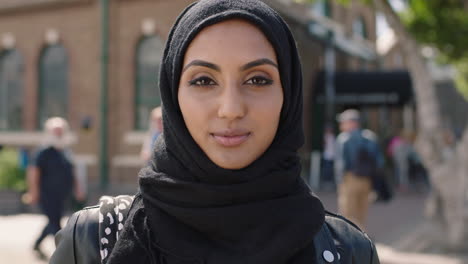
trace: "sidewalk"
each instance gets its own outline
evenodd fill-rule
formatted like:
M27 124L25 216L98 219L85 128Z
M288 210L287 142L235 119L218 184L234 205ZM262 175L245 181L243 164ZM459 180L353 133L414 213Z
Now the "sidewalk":
M460 256L453 256L442 254L416 253L409 253L401 251L396 250L389 246L382 244L377 244L377 249L381 263L382 264L461 264L468 263L468 258Z
M459 264L468 263L468 252L449 253L450 251L444 243L444 231L439 227L429 221L425 221L414 229L414 231L405 236L403 236L397 241L392 244L391 247L383 244L377 244L378 251L383 260L382 264Z
M49 262L39 260L33 253L32 249L34 241L39 235L48 220L43 215L25 214L20 214L22 215L6 216L0 216L0 262L3 263L28 264L43 264ZM46 255L50 256L55 248L53 237L49 236L42 243L41 247Z

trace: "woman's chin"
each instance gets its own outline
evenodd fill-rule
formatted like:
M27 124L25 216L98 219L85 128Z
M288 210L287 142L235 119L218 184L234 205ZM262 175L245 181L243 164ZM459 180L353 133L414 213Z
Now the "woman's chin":
M246 167L252 163L242 163L241 162L237 163L227 163L229 162L221 163L219 164L215 162L215 164L224 169L233 170L240 170Z
M250 165L254 160L255 159L250 159L244 155L238 155L232 156L234 155L229 155L221 156L223 155L219 155L214 159L212 159L213 162L220 167L224 169L235 170L239 170L244 168Z

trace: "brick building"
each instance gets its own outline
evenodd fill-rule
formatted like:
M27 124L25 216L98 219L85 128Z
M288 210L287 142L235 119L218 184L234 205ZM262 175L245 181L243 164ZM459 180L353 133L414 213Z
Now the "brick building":
M31 147L39 144L41 124L48 117L54 115L62 116L69 120L75 140L73 148L79 168L85 168L90 188L107 182L99 168L107 167L110 186L135 185L138 169L143 165L138 156L151 108L159 104L158 92L156 88L158 65L170 27L181 10L192 1L187 0L1 0L0 8L0 106L0 144ZM306 144L303 149L305 165L312 147L314 139L320 137L315 128L320 116L314 107L317 76L326 67L325 54L327 47L334 51L334 66L337 71L363 71L378 69L378 57L376 47L375 11L356 0L349 7L326 1L320 1L307 5L288 0L264 0L280 12L287 21L296 37L303 64L305 101L304 105ZM104 120L107 130L103 135L100 124ZM330 44L328 36L331 32L336 40ZM106 97L101 97L102 87L107 87ZM101 104L104 98L107 104Z

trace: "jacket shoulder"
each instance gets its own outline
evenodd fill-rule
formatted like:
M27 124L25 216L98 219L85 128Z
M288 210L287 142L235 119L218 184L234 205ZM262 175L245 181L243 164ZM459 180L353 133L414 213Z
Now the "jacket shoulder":
M99 250L99 205L88 207L74 213L69 219L65 227L58 232L55 237L56 250L54 252L50 260L49 264L61 264L65 263L76 264L100 263Z
M377 141L377 135L372 131L367 129L363 129L365 130L362 130L362 136L367 139L375 142Z
M349 259L351 262L344 261L344 263L353 263L376 264L380 263L378 257L374 244L366 233L353 223L340 215L334 214L327 211L325 219L326 224L334 240L336 248L341 258Z
M106 196L101 197L98 205L87 207L75 213L70 217L66 226L58 232L55 239L56 249L49 263L54 264L72 263L70 264L94 264L99 263L108 256L113 246L118 238L118 234L115 231L122 227L133 201L134 197L127 195L121 195L116 197ZM101 223L104 228L100 228Z
M336 142L339 143L343 144L347 141L348 141L350 137L350 133L348 132L340 132L342 133L338 134Z

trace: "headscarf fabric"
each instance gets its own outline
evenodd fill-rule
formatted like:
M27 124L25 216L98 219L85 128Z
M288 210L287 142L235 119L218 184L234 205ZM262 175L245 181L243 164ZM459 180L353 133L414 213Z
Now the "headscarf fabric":
M319 199L312 194L300 175L301 168L298 152L304 141L302 122L302 77L300 61L294 39L290 30L279 14L259 0L202 0L192 4L181 13L171 31L167 41L162 61L159 85L162 99L164 132L157 140L153 162L139 173L139 191L121 236L110 257L109 263L203 263L210 264L269 263L311 263L314 259L313 238L324 222L324 209ZM242 19L257 27L267 38L276 52L284 97L278 129L273 141L265 153L247 167L237 170L224 169L213 163L192 138L184 122L178 100L178 89L185 53L189 44L205 27L231 19Z

